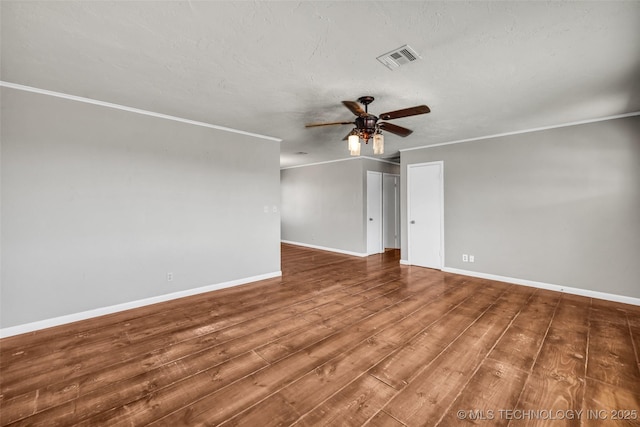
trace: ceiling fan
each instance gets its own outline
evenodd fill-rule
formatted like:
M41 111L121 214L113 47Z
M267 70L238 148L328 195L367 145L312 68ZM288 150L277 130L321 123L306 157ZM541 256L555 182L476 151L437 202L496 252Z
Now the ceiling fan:
M388 120L405 117L429 113L430 111L429 106L423 105L383 113L378 117L372 114L368 113L368 106L375 98L371 96L361 96L356 102L352 101L341 101L356 117L355 121L347 121L323 123L314 123L305 125L305 127L316 127L321 126L355 124L355 128L343 139L349 141L349 150L352 155L360 155L360 139L364 140L367 145L369 140L373 136L374 154L383 154L384 150L383 146L384 142L382 130L387 131L402 137L410 135L413 131L407 128L379 120ZM359 104L364 105L364 110Z

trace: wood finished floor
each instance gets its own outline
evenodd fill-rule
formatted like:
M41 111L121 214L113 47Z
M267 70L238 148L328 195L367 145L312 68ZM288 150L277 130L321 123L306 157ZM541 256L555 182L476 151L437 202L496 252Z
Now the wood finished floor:
M640 410L640 307L626 305L401 265L396 250L362 259L287 245L282 246L283 277L177 300L6 339L0 341L1 425L82 425L180 425L268 426L274 425L460 426L619 426L640 425L639 420L612 420L614 410ZM536 420L546 411L585 410L574 419ZM489 419L460 420L459 410Z

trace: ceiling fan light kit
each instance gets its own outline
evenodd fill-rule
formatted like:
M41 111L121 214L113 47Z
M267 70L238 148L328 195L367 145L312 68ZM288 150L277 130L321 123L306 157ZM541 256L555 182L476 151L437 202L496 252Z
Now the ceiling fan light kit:
M348 147L351 156L358 156L360 155L361 147L360 138L357 134L353 133L348 136Z
M373 137L373 147L374 155L379 155L384 154L384 137L382 133L375 133Z
M381 114L380 117L368 113L368 106L375 98L371 96L364 96L357 99L358 102L350 101L342 101L343 105L356 115L356 119L352 122L336 122L307 124L306 127L315 127L333 125L337 125L354 124L355 126L343 140L348 140L348 149L351 156L359 156L361 152L361 140L368 144L369 139L373 138L373 147L374 155L379 155L384 154L384 136L382 132L384 130L402 137L410 135L413 131L403 127L386 122L379 122L379 120L388 120L405 117L429 113L430 111L429 106L423 105L397 110ZM365 106L364 110L358 103Z

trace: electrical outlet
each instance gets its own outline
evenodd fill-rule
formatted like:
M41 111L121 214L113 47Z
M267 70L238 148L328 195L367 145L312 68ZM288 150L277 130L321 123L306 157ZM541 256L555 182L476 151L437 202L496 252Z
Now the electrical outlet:
M167 281L169 282L173 281L173 273L169 272L168 274L167 272Z
M467 254L463 254L462 257L462 261L464 262L468 262L469 260L469 258Z
M473 263L475 262L475 258L474 255L469 255L469 262Z

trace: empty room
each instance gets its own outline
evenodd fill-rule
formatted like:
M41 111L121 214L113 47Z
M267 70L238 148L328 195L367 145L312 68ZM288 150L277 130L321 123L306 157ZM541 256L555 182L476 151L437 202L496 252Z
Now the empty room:
M640 1L47 1L0 1L0 426L485 426L640 426Z

